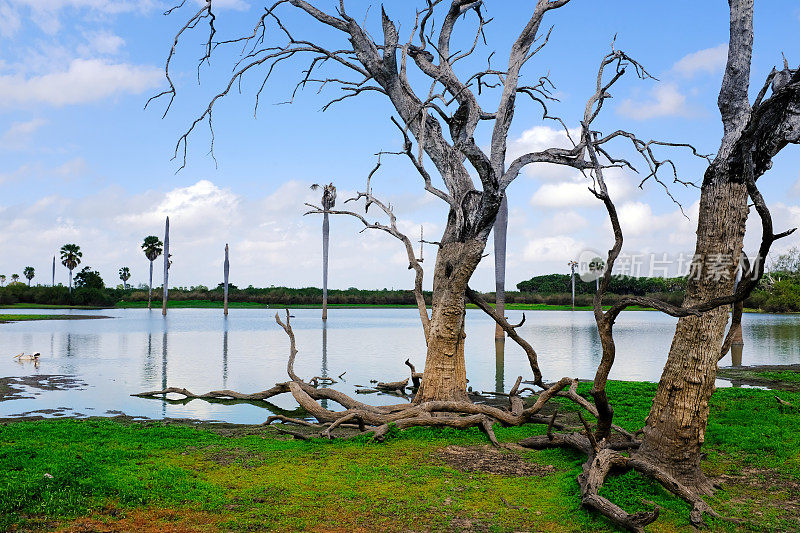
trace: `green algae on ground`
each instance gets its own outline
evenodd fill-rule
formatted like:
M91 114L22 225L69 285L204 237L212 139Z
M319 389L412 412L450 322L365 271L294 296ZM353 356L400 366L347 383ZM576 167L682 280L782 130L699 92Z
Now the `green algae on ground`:
M521 454L533 469L525 475L503 475L492 469L478 469L449 458L444 451L455 446L481 453L487 440L478 430L457 431L416 428L402 432L392 431L387 442L375 445L364 437L335 442L283 440L272 428L217 429L212 425L199 426L91 419L7 423L0 426L0 528L52 529L54 520L68 528L76 516L110 523L161 509L181 509L190 517L204 515L204 530L349 531L514 531L615 531L606 520L582 509L576 479L584 458L572 451L548 450ZM769 391L753 389L719 389L713 397L705 450L709 455L703 467L724 486L709 502L727 516L744 521L738 525L720 521L711 522L711 530L800 530L800 514L795 503L800 495L800 413L779 413ZM663 508L659 519L648 531L688 531L688 506L634 473L609 478L602 493L632 511L648 508L651 501ZM641 427L656 387L652 383L611 382L608 388L619 424L631 430ZM542 425L496 429L499 440L511 442L545 431ZM800 393L786 393L786 400L800 404ZM582 384L578 392L586 395L589 384ZM193 531L191 522L184 522L185 531Z
M732 367L724 367L719 369L717 377L731 381L735 385L748 385L763 386L775 389L792 390L796 391L800 390L800 365L767 365Z
M27 321L52 320L75 320L98 319L112 318L107 316L93 315L55 315L33 314L0 314L0 323Z

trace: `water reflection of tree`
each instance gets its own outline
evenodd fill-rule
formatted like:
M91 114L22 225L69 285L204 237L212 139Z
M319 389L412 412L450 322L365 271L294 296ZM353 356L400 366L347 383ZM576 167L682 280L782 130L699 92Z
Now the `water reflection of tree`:
M155 367L153 359L152 338L152 332L148 330L147 337L147 346L145 356L145 362L143 368L143 378L145 382L149 382L153 380L156 374Z
M327 321L323 321L322 326L322 349L321 372L321 377L326 378L328 377L328 371L327 348ZM328 404L327 399L321 400L321 404L324 408L328 409Z
M162 388L167 388L167 356L168 336L165 324L165 329L163 333L162 342ZM164 401L162 401L162 416L166 416L166 407L167 403Z
M495 341L495 392L505 392L504 383L504 360L505 338L496 338Z
M223 349L222 353L223 357L222 378L223 376L223 388L227 388L228 368L228 320L227 316L224 316L223 337Z

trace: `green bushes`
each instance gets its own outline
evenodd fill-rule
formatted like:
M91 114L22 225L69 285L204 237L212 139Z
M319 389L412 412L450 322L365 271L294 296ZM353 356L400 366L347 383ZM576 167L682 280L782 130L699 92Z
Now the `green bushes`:
M0 287L0 305L23 303L46 305L73 305L109 307L122 300L129 302L147 302L147 290L136 289L79 287L70 295L67 287L32 286L19 283ZM800 312L800 276L790 274L763 281L745 302L745 307L770 312ZM314 287L298 288L278 287L259 288L251 287L230 290L229 301L277 306L306 306L321 305L322 290ZM506 292L506 302L510 304L532 304L571 305L572 301L567 275L554 274L546 276L538 276L517 286L537 289ZM655 297L678 306L683 302L683 279L632 278L611 284L611 291L604 300L605 304L613 304L625 295L631 294ZM328 300L330 305L364 305L387 306L417 304L411 290L364 290L350 288L343 290L329 290ZM175 302L190 301L223 302L223 290L197 286L188 288L174 288L170 290L170 300ZM595 284L576 281L576 306L591 306ZM160 307L162 294L160 287L154 287L153 300ZM487 301L494 302L495 293L483 293ZM430 306L432 293L426 291L425 300Z
M667 293L682 292L686 287L686 277L672 278L619 276L612 277L609 289L610 293L643 296L650 293ZM550 294L571 293L571 287L570 274L549 274L547 275L537 276L517 284L517 288L523 292L543 294ZM593 295L596 290L596 281L584 282L576 275L575 284L575 294L586 294Z

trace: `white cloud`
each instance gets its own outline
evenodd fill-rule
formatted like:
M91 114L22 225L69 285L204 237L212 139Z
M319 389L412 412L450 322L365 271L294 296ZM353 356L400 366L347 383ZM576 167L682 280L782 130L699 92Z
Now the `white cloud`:
M672 70L676 73L685 77L692 77L698 73L713 74L719 72L724 68L727 58L727 54L728 46L726 42L715 47L701 50L687 55L682 58L673 65Z
M588 190L592 183L579 174L576 178L571 181L556 183L545 183L534 193L530 201L531 205L538 207L553 208L584 207L602 207L602 203ZM611 196L617 202L628 198L634 191L626 175L617 169L609 169L604 172L605 180Z
M13 37L20 28L22 16L27 16L44 32L52 35L58 33L62 29L61 13L70 10L82 10L104 15L112 16L129 13L147 13L157 8L163 10L166 4L156 0L3 0L0 4L0 35L7 37ZM227 9L242 11L248 10L250 6L245 0L214 0L213 5L216 10ZM195 0L198 5L205 4L204 0Z
M80 157L76 157L67 161L54 169L54 173L62 177L67 178L79 177L85 174L88 169L88 165L84 158Z
M225 9L229 9L241 11L245 11L250 8L249 4L243 0L213 0L212 7L214 10ZM197 5L203 5L206 3L205 0L195 0Z
M21 27L21 18L18 12L12 8L9 4L4 3L0 3L0 36L5 37L13 37Z
M93 102L121 94L138 94L158 86L163 75L162 71L154 67L109 62L98 59L73 59L66 70L28 77L17 74L0 75L0 101L5 108L38 104L60 106Z
M800 178L799 176L797 180L791 188L789 194L791 196L800 196Z
M651 206L642 202L626 202L619 207L618 212L619 222L625 236L634 236L652 232L659 229L653 225L654 219Z
M528 241L523 254L523 258L528 261L543 262L566 262L577 257L581 250L585 249L585 244L568 235L557 235L538 238Z
M90 56L95 54L108 55L113 55L118 53L125 44L125 40L119 36L109 31L97 31L85 35L87 44L79 48L79 52L85 56Z
M546 126L536 126L522 132L518 138L509 141L507 152L507 164L511 163L516 158L526 153L542 151L551 148L572 148L573 144L569 140L563 128L553 128ZM576 170L567 166L544 163L527 165L522 171L527 175L541 179L551 181L573 178L580 173ZM572 139L577 141L580 135L579 127L568 130Z
M617 112L624 116L637 120L644 120L655 118L673 116L687 116L691 114L686 104L686 96L680 92L676 84L672 83L660 83L651 90L647 99L643 101L638 101L631 99L626 99L617 107Z
M0 148L7 150L21 150L29 147L33 139L34 133L48 121L40 118L35 118L31 120L23 122L15 122L5 131L0 139Z
M176 223L184 224L197 228L208 228L215 226L222 228L229 227L238 220L237 209L240 199L228 189L223 189L208 180L201 180L190 186L175 189L166 193L160 202L146 211L117 217L116 221L120 223L144 226L160 224L168 216Z

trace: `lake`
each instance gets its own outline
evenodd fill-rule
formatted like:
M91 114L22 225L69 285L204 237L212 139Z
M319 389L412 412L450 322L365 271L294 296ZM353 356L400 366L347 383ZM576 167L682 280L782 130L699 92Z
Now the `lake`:
M165 319L159 309L115 309L99 311L12 310L27 314L104 314L112 319L20 322L0 325L0 376L30 377L49 375L72 375L82 386L60 390L25 389L32 398L0 401L0 418L40 413L49 416L93 416L119 413L150 418L193 418L258 424L270 414L263 408L248 404L210 403L199 399L180 404L129 396L133 393L171 386L184 387L196 393L225 389L255 393L287 379L288 337L274 321L275 309L231 309L227 320L220 309L173 309ZM294 370L302 377L329 376L340 381L334 387L351 394L357 386L370 386L370 380L393 381L408 377L407 357L421 370L424 366L425 346L417 309L335 309L330 309L327 324L322 323L319 309L293 310L292 324L297 340L298 355ZM600 357L600 345L591 311L529 311L524 326L517 331L536 348L545 381L566 377L592 378ZM657 312L633 311L622 314L615 326L617 356L611 379L658 381L677 320ZM466 366L471 387L478 392L508 390L518 375L532 379L524 352L511 340L506 341L504 353L497 354L493 322L479 310L467 310ZM800 364L800 315L745 314L743 321L744 364ZM43 354L37 367L31 362L16 362L11 356L22 352ZM397 397L372 395L358 396L363 401L375 404L397 403ZM273 398L275 409L295 409L296 405L290 395ZM518 322L522 312L509 311L511 322ZM730 365L729 355L721 365Z

